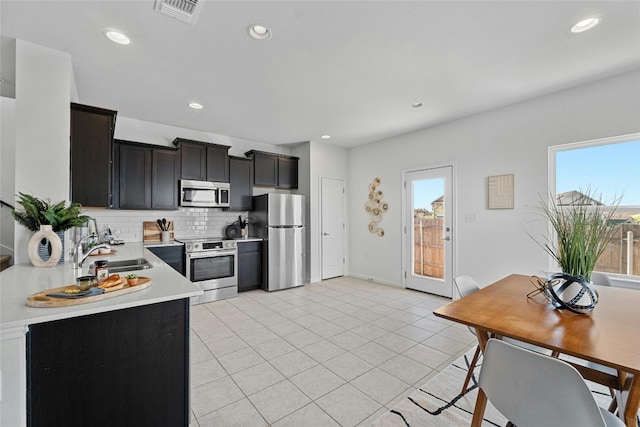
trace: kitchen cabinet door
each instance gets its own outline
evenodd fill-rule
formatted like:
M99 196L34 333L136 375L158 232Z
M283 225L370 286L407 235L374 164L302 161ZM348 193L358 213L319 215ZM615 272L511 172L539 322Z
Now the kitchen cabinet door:
M27 425L31 427L46 426L84 427L143 426L188 426L190 417L189 398L189 317L190 303L189 298L30 325L27 340Z
M278 157L278 181L277 188L298 189L298 158Z
M173 142L175 146L179 147L181 160L181 179L218 182L229 182L229 160L228 151L230 147L222 145L180 138L176 138Z
M252 211L253 181L253 164L251 159L229 156L230 172L230 206L229 210L236 211Z
M70 116L70 163L71 171L70 175L71 201L86 207L113 207L113 136L117 112L110 110L73 103L71 103Z
M229 182L229 164L228 147L220 146L207 146L206 151L206 155L207 181L218 182Z
M254 185L287 189L298 189L298 157L288 156L252 150L245 153L246 156L252 158L254 163Z
M178 184L180 177L180 156L177 150L153 148L152 153L152 201L151 208L163 210L178 210L179 187Z
M261 186L276 187L278 175L277 170L278 165L277 161L277 157L267 155L257 154L253 157L254 165L254 184L257 186Z
M207 151L206 146L200 144L196 144L185 142L180 142L181 170L181 179L205 181L207 180Z
M241 292L255 289L259 289L262 285L262 241L252 241L246 242L238 241L238 291Z
M129 144L122 142L116 143L117 159L118 197L118 207L121 209L150 209L152 200L152 150L151 146L146 147L141 144Z

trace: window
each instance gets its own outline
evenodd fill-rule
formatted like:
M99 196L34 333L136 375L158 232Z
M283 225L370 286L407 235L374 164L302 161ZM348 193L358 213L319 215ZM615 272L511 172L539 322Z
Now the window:
M588 203L602 203L609 205L619 202L614 224L615 233L605 253L599 258L595 270L607 273L636 276L640 276L640 134L609 138L550 147L549 151L550 171L550 179L549 186L557 202L564 205L586 202L581 193L588 191L597 195L597 200L586 201Z

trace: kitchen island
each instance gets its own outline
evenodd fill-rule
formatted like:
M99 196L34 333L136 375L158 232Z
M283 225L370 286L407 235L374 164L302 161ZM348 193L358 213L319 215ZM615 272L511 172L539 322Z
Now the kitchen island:
M27 265L16 265L0 273L0 318L2 399L1 404L1 426L78 425L189 425L189 318L190 298L201 293L199 289L146 249L142 243L128 243L114 247L116 254L88 257L84 264L84 273L90 263L102 259L114 261L145 257L154 267L134 272L151 279L151 284L147 289L96 302L57 308L33 308L26 305L26 298L33 293L75 283L76 272L70 262L50 268L38 268Z

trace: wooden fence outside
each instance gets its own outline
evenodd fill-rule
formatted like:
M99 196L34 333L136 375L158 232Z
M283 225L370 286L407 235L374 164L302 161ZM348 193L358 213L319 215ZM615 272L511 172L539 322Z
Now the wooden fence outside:
M616 230L607 248L597 262L595 270L612 273L624 274L628 274L627 267L631 261L632 267L630 273L634 275L640 275L640 224L628 223L623 223L616 226ZM632 232L632 261L628 260L628 232Z
M444 247L442 239L443 218L424 218L414 217L414 274L438 278L444 278ZM632 267L631 274L640 276L640 224L628 223L618 224L613 238L605 251L599 259L595 269L598 271L621 274L627 274L628 256L628 232L632 232Z
M414 274L419 275L440 278L444 278L444 247L442 239L443 218L422 218L416 217L414 220Z

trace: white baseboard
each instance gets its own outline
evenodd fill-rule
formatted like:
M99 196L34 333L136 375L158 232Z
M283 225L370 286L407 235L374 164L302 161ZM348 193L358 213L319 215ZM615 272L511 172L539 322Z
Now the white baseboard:
M381 279L374 277L369 276L351 272L349 276L357 278L368 281L374 282L380 284L391 286L402 289L404 289L404 285L400 283L387 281L388 280Z

